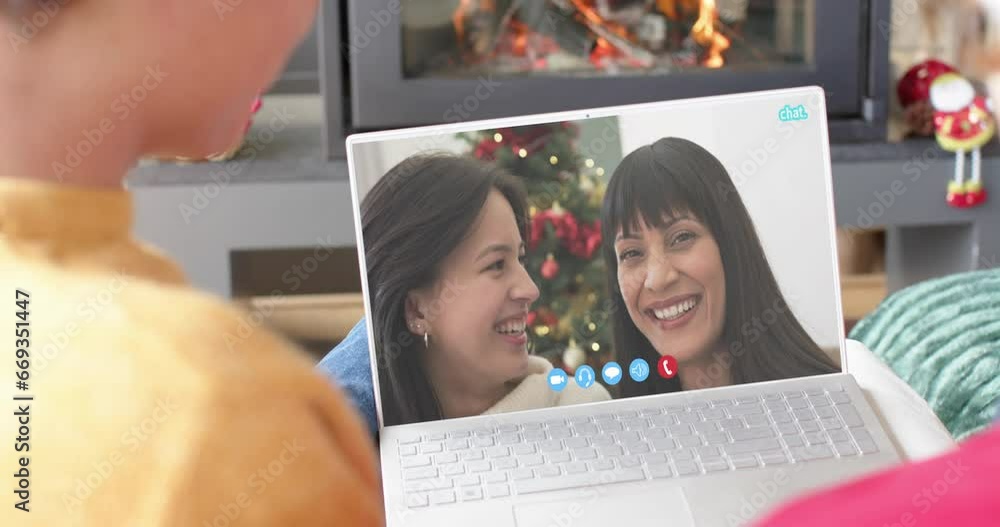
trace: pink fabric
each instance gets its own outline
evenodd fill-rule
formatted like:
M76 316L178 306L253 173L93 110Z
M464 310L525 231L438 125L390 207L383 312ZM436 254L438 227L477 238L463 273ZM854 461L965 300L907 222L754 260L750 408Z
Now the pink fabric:
M956 527L1000 525L1000 425L969 439L951 453L919 463L908 464L806 497L783 507L756 525L760 527L825 527L829 526L888 527L939 526Z

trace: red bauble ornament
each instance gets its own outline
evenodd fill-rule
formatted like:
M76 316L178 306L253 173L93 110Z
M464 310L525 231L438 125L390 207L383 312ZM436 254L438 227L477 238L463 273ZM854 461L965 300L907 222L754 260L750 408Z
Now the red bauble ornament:
M541 274L544 278L548 280L552 280L558 274L559 270L559 265L552 255L548 255L550 256L542 263L540 270Z
M901 105L905 108L917 102L929 100L930 95L930 88L935 79L943 73L958 73L955 68L943 62L931 59L914 65L905 73L898 83L897 92Z

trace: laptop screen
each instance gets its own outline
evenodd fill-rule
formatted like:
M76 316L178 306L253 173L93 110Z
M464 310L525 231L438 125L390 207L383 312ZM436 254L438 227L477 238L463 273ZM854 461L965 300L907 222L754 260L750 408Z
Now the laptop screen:
M825 112L820 89L802 89L482 122L354 136L348 145L365 280L366 310L382 426L591 403L614 399L840 372L843 331L839 300Z

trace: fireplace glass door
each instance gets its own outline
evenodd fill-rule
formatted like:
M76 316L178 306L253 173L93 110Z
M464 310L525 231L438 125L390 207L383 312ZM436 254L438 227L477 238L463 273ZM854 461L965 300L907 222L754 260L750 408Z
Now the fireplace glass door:
M498 77L560 76L567 77L674 75L701 69L725 69L751 72L805 66L813 63L815 0L411 0L402 4L402 42L404 77L408 79L459 79L491 74Z
M828 116L847 124L845 135L861 137L876 130L884 99L879 81L879 60L887 61L887 41L879 40L875 18L889 12L885 0L349 0L348 28L350 34L346 49L350 72L350 116L354 130L370 130L592 108L819 84L826 90Z

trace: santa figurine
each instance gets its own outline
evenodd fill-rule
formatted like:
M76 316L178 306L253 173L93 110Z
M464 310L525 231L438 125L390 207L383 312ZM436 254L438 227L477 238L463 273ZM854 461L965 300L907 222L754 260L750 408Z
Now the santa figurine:
M992 114L993 108L991 100L977 94L971 82L955 72L946 72L939 75L934 79L930 89L930 99L935 111L934 116L935 135L941 148L956 153L955 178L949 183L946 198L948 204L955 207L964 208L977 206L986 200L986 193L981 182L981 147L991 140L995 132L996 124ZM965 154L971 152L971 179L965 182Z

